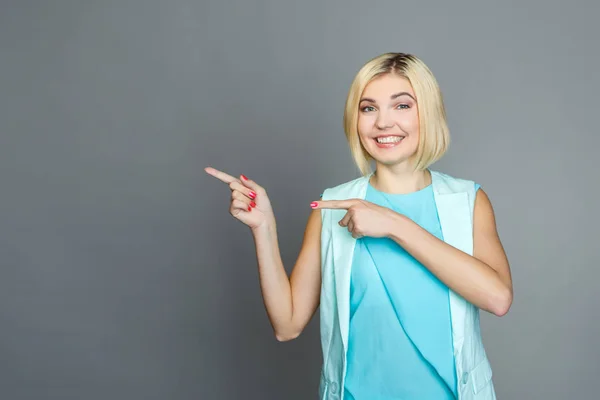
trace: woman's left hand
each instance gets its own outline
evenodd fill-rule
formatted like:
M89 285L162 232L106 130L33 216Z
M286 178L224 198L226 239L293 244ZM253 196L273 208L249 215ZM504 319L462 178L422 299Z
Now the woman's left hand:
M327 200L310 203L313 209L346 209L347 213L339 222L340 226L345 226L352 235L356 239L366 236L375 238L386 237L391 233L393 226L401 215L388 208L383 207L361 199L350 199L346 200Z

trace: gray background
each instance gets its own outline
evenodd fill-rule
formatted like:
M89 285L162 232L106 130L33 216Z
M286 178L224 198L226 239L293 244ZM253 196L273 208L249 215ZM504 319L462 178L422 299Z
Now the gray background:
M357 177L342 131L343 102L353 76L365 61L385 51L403 51L418 54L436 74L445 96L453 142L448 154L432 168L481 183L495 206L499 229L512 265L515 295L512 311L501 319L482 312L482 328L500 399L596 399L600 356L598 299L597 204L599 192L597 119L599 106L598 2L512 1L497 2L306 1L60 1L2 0L0 11L0 399L316 399L321 358L317 317L296 341L279 344L273 336L261 301L253 242L247 228L228 215L229 188L202 171L208 164L235 175L244 173L267 188L277 217L282 255L289 273L297 256L311 203L323 189Z

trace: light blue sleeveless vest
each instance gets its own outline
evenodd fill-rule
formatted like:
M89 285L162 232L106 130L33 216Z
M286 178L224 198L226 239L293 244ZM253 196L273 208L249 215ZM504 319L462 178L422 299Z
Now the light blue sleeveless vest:
M348 346L351 264L356 241L345 227L341 227L338 223L345 215L346 210L322 209L321 259L322 265L322 282L320 300L320 324L323 361L319 390L321 400L343 400L343 390L346 371L346 354ZM479 309L450 289L450 305L455 364L457 376L459 400L496 400L492 377L492 371L481 338L479 320ZM475 186L473 181L458 179L436 171L430 171L435 201L445 242L461 250L469 255L473 255L473 213L475 197ZM371 174L325 190L322 196L323 200L364 199Z

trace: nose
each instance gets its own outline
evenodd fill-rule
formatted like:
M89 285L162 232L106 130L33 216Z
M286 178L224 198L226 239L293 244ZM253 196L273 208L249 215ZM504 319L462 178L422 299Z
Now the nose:
M380 111L377 116L375 123L378 129L383 130L390 128L393 126L393 122L390 117L388 113L384 111Z

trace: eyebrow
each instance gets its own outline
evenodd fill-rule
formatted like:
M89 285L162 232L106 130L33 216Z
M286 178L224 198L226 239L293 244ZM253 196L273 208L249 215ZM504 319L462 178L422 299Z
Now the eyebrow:
M389 98L393 100L397 98L405 95L410 97L411 98L416 101L416 100L410 93L406 92L401 92L394 94ZM358 102L367 101L372 103L376 103L376 101L370 98L363 98Z

